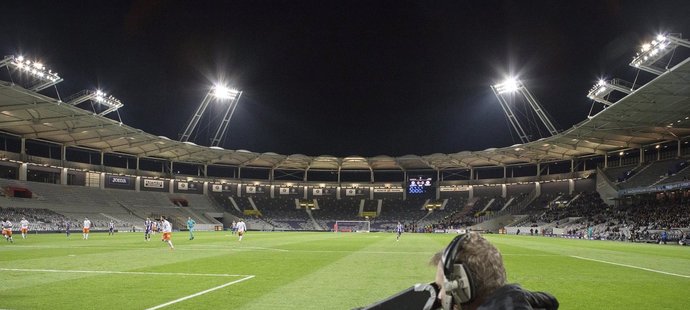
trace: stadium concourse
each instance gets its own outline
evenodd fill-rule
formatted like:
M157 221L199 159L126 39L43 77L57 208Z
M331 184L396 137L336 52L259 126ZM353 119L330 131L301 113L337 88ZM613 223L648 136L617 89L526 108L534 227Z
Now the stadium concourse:
M0 213L16 223L23 216L31 220L31 230L61 231L68 222L74 229L85 216L91 219L96 230L105 229L112 220L120 230L142 230L144 219L167 216L175 229L184 229L187 217L197 222L196 230L216 230L228 228L232 222L244 218L251 230L331 231L336 221L367 221L371 231L392 231L400 221L412 232L432 232L465 229L492 232L554 235L581 238L654 241L663 234L676 241L684 240L690 224L687 217L689 189L687 159L690 154L690 58L674 58L666 50L690 46L689 42L670 35L659 37L637 55L631 66L655 75L645 83L629 83L619 79L601 80L590 92L588 97L605 108L573 127L543 139L507 147L444 154L362 157L287 155L208 147L149 134L105 116L123 107L122 102L97 90L87 90L61 100L47 94L64 79L41 65L19 56L7 56L1 63L10 75L0 82L0 185L3 189ZM98 113L80 108L78 104L91 100L104 104L107 109ZM657 61L668 63L660 70ZM508 90L498 87L497 94Z

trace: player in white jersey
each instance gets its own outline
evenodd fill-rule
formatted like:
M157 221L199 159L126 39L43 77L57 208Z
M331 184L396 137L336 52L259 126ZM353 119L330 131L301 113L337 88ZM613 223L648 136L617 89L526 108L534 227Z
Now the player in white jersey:
M238 223L236 225L237 232L239 236L239 241L242 241L243 236L247 228L245 223L241 218Z
M26 239L26 237L28 233L29 222L28 221L24 216L20 222L20 230L23 239Z
M163 216L161 216L161 223L160 228L163 235L162 240L163 242L167 242L169 245L171 250L175 249L174 248L171 238L172 227L171 223L167 221L167 219Z
M90 220L87 218L85 218L83 222L83 238L84 240L88 240L90 229L92 224Z
M399 222L398 221L396 228L397 238L396 236L396 241L399 241L400 239L400 237L404 230L404 226Z
M2 233L6 239L6 241L13 243L12 233L12 229L13 225L9 219L5 218L2 222L1 227L2 225Z

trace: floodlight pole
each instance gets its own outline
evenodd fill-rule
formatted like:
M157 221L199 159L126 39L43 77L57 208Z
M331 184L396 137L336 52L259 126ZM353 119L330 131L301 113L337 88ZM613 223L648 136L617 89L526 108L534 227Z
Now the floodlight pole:
M491 87L499 101L503 109L514 128L520 137L523 144L529 142L529 138L526 134L516 117L506 99L505 94L519 93L529 104L533 111L539 118L551 135L556 135L558 132L549 118L546 114L541 106L531 93L527 89L524 84L514 79L511 86L506 82L500 84L492 85Z
M520 83L520 87L518 90L527 100L530 105L552 136L558 134L558 132L546 114L545 114L543 109L536 99L533 96L524 85L525 84Z
M188 123L185 130L181 136L180 141L183 142L187 142L191 136L192 133L196 127L203 114L212 98L213 98L211 89L206 95L194 114Z
M227 130L227 128L237 106L241 96L242 92L240 91L231 101L227 108L222 121L216 132L212 141L211 146L218 146L222 140L223 137Z
M496 86L492 85L491 88L496 96L503 110L510 122L523 144L529 142L529 139L524 130L518 121L510 106L506 100L502 95L497 89Z

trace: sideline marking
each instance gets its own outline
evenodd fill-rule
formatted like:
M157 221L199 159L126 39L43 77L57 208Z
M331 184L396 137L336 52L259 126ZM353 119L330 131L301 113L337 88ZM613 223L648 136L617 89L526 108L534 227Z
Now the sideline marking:
M154 310L162 308L179 302L199 296L219 289L238 283L251 279L255 277L254 275L248 275L246 277L220 285L203 291L190 295L162 304L146 309L147 310Z
M591 261L620 266L625 267L642 270L652 272L669 275L674 276L685 278L690 278L690 276L689 275L685 275L668 272L653 269L642 267L637 266L618 263L601 260L594 259L577 256L571 256L573 255L569 256L578 259Z
M159 275L182 276L198 276L221 277L247 277L249 276L254 277L254 275L223 274L212 274L190 273L174 273L152 272L138 272L116 271L109 271L87 270L66 270L44 269L29 269L7 268L0 268L0 271L32 272L39 272L62 273L84 273L107 274L123 274L146 275Z

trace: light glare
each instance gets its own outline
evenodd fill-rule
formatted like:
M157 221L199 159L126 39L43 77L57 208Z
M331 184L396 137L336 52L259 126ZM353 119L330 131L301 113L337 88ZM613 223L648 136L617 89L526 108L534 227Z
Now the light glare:
M213 96L214 96L219 99L232 99L236 97L238 93L238 91L234 89L231 89L225 86L221 85L216 85L213 90L212 92Z
M508 78L500 85L502 85L505 92L509 92L511 93L517 91L519 87L518 88L518 83L516 79L514 78Z

